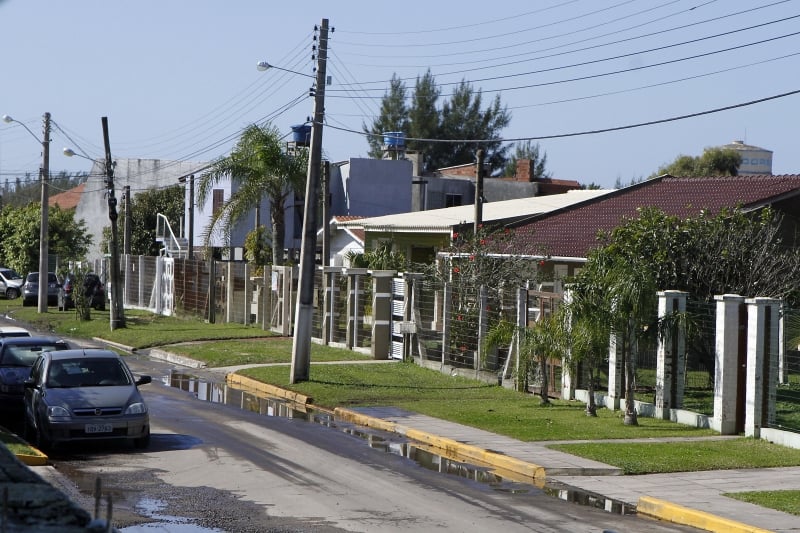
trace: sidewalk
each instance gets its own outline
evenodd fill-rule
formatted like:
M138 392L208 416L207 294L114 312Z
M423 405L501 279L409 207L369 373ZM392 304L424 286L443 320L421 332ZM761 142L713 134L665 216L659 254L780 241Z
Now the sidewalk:
M732 499L722 495L729 492L800 489L800 467L744 470L720 470L701 472L623 476L618 468L546 448L547 442L524 442L455 423L386 406L336 410L336 417L358 424L396 432L438 448L473 458L478 454L480 460L502 469L536 477L537 483L574 488L636 508L638 513L710 531L729 532L748 532L771 531L781 533L800 532L800 517Z

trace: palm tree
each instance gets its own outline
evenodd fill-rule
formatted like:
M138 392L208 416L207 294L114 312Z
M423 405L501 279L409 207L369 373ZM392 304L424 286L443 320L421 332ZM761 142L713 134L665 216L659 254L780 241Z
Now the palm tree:
M216 185L227 178L240 187L215 211L204 233L206 247L215 231L220 231L228 243L231 228L253 209L258 207L265 195L269 200L272 231L273 262L277 265L283 264L285 225L284 201L292 190L302 191L307 169L307 154L303 151L293 154L286 153L278 130L269 124L261 126L254 124L245 129L235 147L228 156L220 158L212 163L211 167L200 178L198 186L198 204L204 204Z

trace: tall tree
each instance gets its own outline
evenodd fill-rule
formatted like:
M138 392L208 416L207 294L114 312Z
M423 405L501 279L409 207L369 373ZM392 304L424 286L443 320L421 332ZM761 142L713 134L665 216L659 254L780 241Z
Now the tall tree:
M440 109L437 105L441 92L430 70L417 79L411 104L407 111L407 123L404 131L409 139L482 140L480 144L473 142L441 142L408 140L408 148L422 152L425 169L429 171L444 167L474 162L476 150L480 147L486 151L486 163L493 171L501 171L506 163L507 146L502 143L500 133L510 122L511 116L497 95L484 110L481 90L474 90L470 83L463 81L455 88L449 99L445 100ZM400 94L397 78L393 78L390 89L384 97L381 115L373 121L371 126L363 125L366 133L380 133L387 125L393 128L402 123L391 113L399 109L397 99ZM373 140L370 139L371 155L378 155Z
M671 163L661 167L652 177L665 174L669 174L678 177L730 176L736 176L742 160L740 153L735 150L722 148L706 148L701 156L680 155Z
M246 128L236 145L230 154L215 161L209 170L201 176L198 185L198 203L205 203L209 198L215 185L228 178L238 187L213 215L205 231L204 237L207 245L215 231L219 231L227 240L234 224L243 219L246 214L259 205L265 195L269 200L272 231L273 260L276 265L283 264L285 236L285 201L291 191L302 191L307 169L307 154L303 151L292 154L285 152L280 132L271 125L260 126L255 124Z
M160 254L160 248L156 241L157 214L161 214L166 217L173 231L179 230L179 224L185 212L185 204L184 189L179 184L161 189L154 187L134 195L131 201L131 241L130 245L131 253L135 255L156 256ZM106 250L110 240L110 225L103 229L103 238L101 242L101 249ZM118 245L121 254L124 242L118 238Z
M367 138L370 148L368 155L373 158L382 158L383 148L382 134L386 132L409 132L409 111L405 102L406 94L406 85L394 74L391 80L389 89L382 99L380 116L369 127L366 123L362 124L363 131L368 134Z
M0 263L23 274L36 270L38 266L39 248L39 236L41 217L41 210L38 203L31 203L23 207L5 206L0 213ZM48 233L50 254L59 257L62 264L85 259L91 240L84 220L75 221L74 210L65 210L53 205L48 212Z
M528 140L523 142L519 142L514 145L514 153L507 162L503 174L506 176L514 176L516 172L517 161L521 160L530 159L533 171L533 179L543 179L550 178L551 174L546 170L547 154L541 150L539 143L533 144ZM593 183L587 188L592 188ZM598 185L594 188L600 188Z

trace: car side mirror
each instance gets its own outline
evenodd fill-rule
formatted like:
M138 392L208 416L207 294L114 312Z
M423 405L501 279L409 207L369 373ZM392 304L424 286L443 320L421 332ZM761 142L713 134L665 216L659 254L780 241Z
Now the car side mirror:
M153 381L152 380L151 376L147 375L143 375L139 377L139 378L135 383L137 386L151 383Z
M34 380L29 378L23 381L23 385L24 389L34 389L36 388L36 384Z

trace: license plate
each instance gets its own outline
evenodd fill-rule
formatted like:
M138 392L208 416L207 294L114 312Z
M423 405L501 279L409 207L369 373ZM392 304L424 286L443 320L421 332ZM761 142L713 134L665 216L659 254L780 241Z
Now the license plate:
M95 433L109 433L113 432L113 424L85 424L85 432L94 434Z

